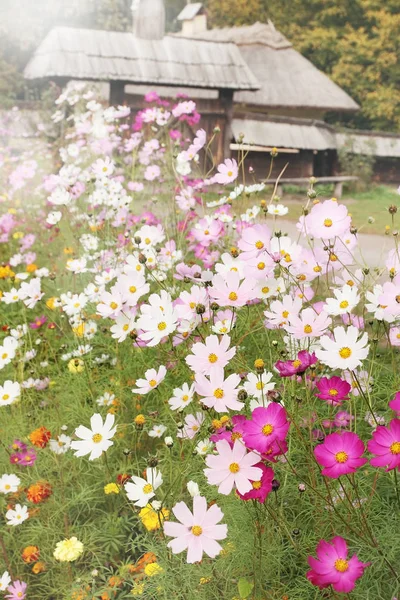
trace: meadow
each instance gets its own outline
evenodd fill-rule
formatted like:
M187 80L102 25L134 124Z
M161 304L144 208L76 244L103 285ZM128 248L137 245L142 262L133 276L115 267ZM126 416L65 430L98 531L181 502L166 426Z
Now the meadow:
M400 345L400 259L396 234L398 193L384 186L340 202L321 193L311 182L302 202L276 198L241 165L229 159L217 165L213 159L214 136L208 140L194 102L181 98L170 104L149 92L146 107L133 120L128 107L103 107L90 87L70 86L57 101L52 121L60 131L58 140L34 142L22 152L1 148L0 252L0 596L13 600L117 600L136 597L148 600L313 600L335 598L395 600L400 593L400 494L398 476L400 461L400 383L398 349ZM357 231L372 216L378 233L387 225L393 245L379 269L356 263ZM297 239L285 235L280 219L297 221Z

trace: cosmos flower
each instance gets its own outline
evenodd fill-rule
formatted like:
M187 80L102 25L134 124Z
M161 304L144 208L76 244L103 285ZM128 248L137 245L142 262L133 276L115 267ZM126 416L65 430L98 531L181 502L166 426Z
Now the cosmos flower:
M96 413L90 419L91 429L81 425L75 429L75 434L80 440L71 442L71 447L75 452L75 456L80 457L85 456L89 453L89 460L93 460L100 457L107 449L113 445L112 439L116 432L116 426L114 427L115 416L108 413L104 423L100 414Z
M368 442L367 446L369 452L375 455L370 461L371 465L377 467L386 467L387 472L396 468L400 470L400 419L393 419L387 427L379 425L373 433L373 439Z
M222 369L226 366L236 353L236 348L234 347L229 350L230 340L230 336L224 335L220 340L217 335L212 335L207 337L203 343L195 343L191 348L192 353L186 357L186 362L195 373L200 373L208 376L213 370Z
M244 500L256 500L261 503L264 503L267 497L272 490L272 481L274 478L274 472L272 468L264 465L265 464L261 462L254 465L262 470L262 475L260 479L251 482L252 488L249 492L241 495L239 491L237 492L240 498Z
M126 489L128 499L134 502L135 506L145 507L148 503L155 495L155 491L160 487L163 482L163 480L161 472L154 468L146 468L146 480L140 477L134 476L125 484L125 491Z
M21 580L17 580L7 587L8 594L4 597L10 600L23 600L26 598L26 594L27 584L24 582L19 581Z
M315 448L314 452L317 462L324 467L321 473L326 476L335 479L343 475L356 472L358 468L364 465L368 460L362 457L365 450L364 444L360 438L354 432L344 432L342 433L333 433L326 436L323 443Z
M321 337L319 341L321 345L321 349L316 349L315 354L320 361L331 368L344 370L346 369L353 370L360 366L362 362L367 356L369 351L368 340L368 335L365 331L359 339L360 332L356 327L350 326L346 329L340 326L333 329L333 339L325 335Z
M157 372L154 368L152 369L148 369L145 373L145 378L143 379L141 378L136 381L137 388L132 389L132 393L135 393L143 395L146 394L152 390L157 388L159 384L163 381L166 375L167 371L165 366L161 365Z
M362 576L365 569L372 563L362 563L355 554L349 560L348 555L348 550L346 542L343 538L336 536L329 543L322 539L319 543L316 552L318 558L308 557L308 562L311 568L307 575L308 580L314 585L322 589L331 585L335 591L343 593L349 593L354 589L356 580Z
M330 378L324 377L316 381L315 384L318 390L317 397L332 405L340 405L344 400L348 398L348 395L351 390L351 385L346 381L336 376Z
M164 522L164 532L166 535L175 538L167 544L174 554L177 554L187 550L187 563L193 563L201 561L204 552L209 558L214 558L221 552L222 548L218 541L227 538L227 525L219 524L224 515L219 507L215 503L207 510L207 500L202 496L196 495L193 499L193 513L184 502L177 503L172 509L174 516L178 519L179 523L168 521Z
M218 492L227 496L232 491L233 486L242 494L249 492L252 488L251 481L255 481L260 479L262 475L261 469L255 466L260 460L259 455L254 452L247 452L245 445L241 441L236 440L232 448L227 440L220 440L216 444L217 455L207 455L206 460L207 468L203 470L210 485L218 485Z
M21 524L21 523L29 518L28 506L23 506L17 503L14 509L10 509L5 513L5 517L7 521L7 525L12 526L16 526Z
M265 408L261 406L252 411L251 419L243 423L243 439L246 446L261 453L265 453L274 442L283 442L285 439L290 426L287 417L286 411L280 404L272 403Z
M218 369L212 369L209 378L200 373L196 373L195 388L196 392L202 397L202 403L220 413L226 412L228 409L235 410L241 410L243 407L243 403L237 400L237 396L238 392L237 387L240 382L240 376L234 373L230 375L225 379L223 367Z

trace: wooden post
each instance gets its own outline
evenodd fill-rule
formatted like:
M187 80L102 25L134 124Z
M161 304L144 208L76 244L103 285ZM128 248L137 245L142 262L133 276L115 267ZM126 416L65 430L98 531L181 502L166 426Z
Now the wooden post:
M110 89L109 100L110 106L122 105L124 101L125 95L124 96L125 83L121 81L110 81Z
M224 159L229 158L231 154L230 153L230 146L232 138L233 101L234 90L229 89L221 89L219 92L219 98L223 109L225 113L225 127L223 132L223 143Z

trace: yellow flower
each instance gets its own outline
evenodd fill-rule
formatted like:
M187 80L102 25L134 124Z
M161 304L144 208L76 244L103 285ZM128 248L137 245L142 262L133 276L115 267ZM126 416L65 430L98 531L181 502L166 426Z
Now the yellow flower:
M51 297L46 301L46 305L49 309L54 310L55 308L55 303L57 299L56 297Z
M109 495L110 494L119 494L120 491L118 485L115 483L110 483L104 486L104 490L105 494Z
M83 322L78 325L78 326L73 328L73 333L77 336L82 338L85 332L85 323Z
M202 585L206 584L210 582L212 578L210 577L204 577L200 578L200 582L199 580L200 585Z
M160 574L165 570L157 563L151 563L147 565L146 565L144 569L144 573L149 577L152 577L156 575Z
M26 266L26 272L29 273L34 273L38 268L36 264L35 263L31 263Z
M139 596L143 594L144 592L145 584L143 583L134 583L134 585L131 591L131 595L135 596Z
M83 551L83 544L75 537L71 537L70 539L66 539L61 541L57 543L53 555L56 559L62 562L71 562L76 560L82 555Z
M148 531L153 531L159 529L162 522L169 517L169 510L164 508L158 512L155 511L149 503L139 512L139 516L143 524Z
M20 239L24 236L23 232L21 232L17 231L19 232L14 232L13 237L13 239Z
M134 420L134 423L139 426L143 426L146 420L144 415L142 414L140 414L136 416Z
M14 277L15 275L15 274L11 269L9 265L3 266L5 267L0 266L0 279L4 279Z
M84 361L80 359L76 358L72 359L68 362L68 368L71 373L79 373L83 371L84 369Z
M71 247L65 247L63 250L64 254L73 254L74 252L73 248Z
M17 212L15 208L9 208L7 212L10 214L16 214Z

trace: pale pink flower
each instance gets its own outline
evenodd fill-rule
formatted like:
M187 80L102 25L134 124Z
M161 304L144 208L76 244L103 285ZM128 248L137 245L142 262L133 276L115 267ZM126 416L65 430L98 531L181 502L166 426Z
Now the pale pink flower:
M245 229L242 233L242 235L237 245L244 252L240 255L242 260L246 260L251 257L258 256L262 253L269 250L271 235L270 229L265 225L257 224Z
M270 306L270 310L264 311L264 314L267 319L268 324L277 327L285 325L298 315L302 307L302 301L298 298L292 298L289 294L283 297L282 301L278 300L273 301Z
M221 540L227 538L227 525L223 524L218 524L224 516L220 508L215 503L207 510L207 499L197 494L193 499L193 514L184 502L177 503L172 509L173 513L180 523L168 521L164 522L164 533L174 538L167 544L174 554L178 554L187 549L187 563L193 563L201 561L204 552L209 558L214 558L221 552L222 548L216 540Z
M298 315L292 315L289 325L284 325L284 329L293 335L296 339L311 338L319 337L324 334L326 330L331 324L331 318L323 311L319 314L312 308L306 308Z
M239 374L231 374L226 380L224 377L224 370L220 368L211 370L209 379L204 375L200 373L196 373L196 379L195 390L202 398L202 403L220 413L225 412L229 409L234 410L241 410L244 406L242 402L237 401L237 396L238 390L236 389L241 380Z
M207 455L206 460L207 467L204 472L210 485L219 485L218 492L227 496L231 491L234 486L241 494L245 494L252 489L252 481L257 481L261 479L262 473L261 469L255 466L260 460L260 455L252 451L247 452L246 448L240 440L235 440L233 448L227 440L221 440L216 443L217 455Z
M165 366L161 365L157 372L154 368L148 369L145 373L145 378L139 378L136 382L137 388L132 389L132 393L142 394L146 394L157 387L164 379L166 375L167 371Z
M193 439L200 429L202 424L204 420L204 416L201 412L197 412L195 416L191 414L186 416L185 421L184 427L178 431L177 436L178 438L189 439Z
M313 206L310 212L307 216L300 217L297 227L300 231L306 235L310 235L319 239L332 239L338 236L341 237L350 230L351 222L351 218L348 214L347 208L344 204L339 205L336 200L326 200L325 202L321 202Z
M235 159L227 159L217 167L218 172L212 179L213 182L220 184L225 185L234 181L235 181L238 176L238 167L237 163Z
M236 272L232 271L223 276L220 274L216 274L212 280L212 287L209 288L209 294L219 305L224 306L240 307L245 305L249 301L255 298L255 280L246 278L241 281L240 275Z
M224 335L220 341L217 335L211 335L206 338L204 343L195 343L192 347L192 354L186 357L186 361L189 366L194 372L209 375L212 370L224 368L234 356L236 352L236 348L234 347L228 350L230 343L230 336Z

